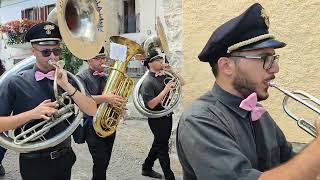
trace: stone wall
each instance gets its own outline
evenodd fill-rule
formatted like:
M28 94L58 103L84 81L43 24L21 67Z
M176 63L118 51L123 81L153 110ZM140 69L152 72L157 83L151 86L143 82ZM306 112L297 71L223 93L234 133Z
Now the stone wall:
M173 67L178 73L182 70L183 66L183 58L182 37L182 1L180 0L164 0L164 16L166 28L166 32L169 46L171 54L170 55L169 59L170 63ZM177 129L176 128L182 109L183 108L179 107L174 112L174 117L173 129Z
M309 0L301 1L297 0L287 1L279 1L261 0L257 1L251 0L227 0L223 1L201 0L183 0L183 40L184 56L183 73L187 83L185 88L184 107L188 106L193 100L211 88L214 82L214 78L207 63L200 62L197 57L214 30L220 25L226 21L238 15L255 2L260 2L266 9L270 19L270 32L288 44L288 46L275 52L280 55L280 72L276 75L278 83L282 86L292 90L304 90L317 97L320 98L319 84L320 70L318 66L318 60L320 57L320 30L319 32L320 16L320 1ZM282 110L282 100L284 95L276 90L271 89L269 99L263 103L290 141L303 142L309 142L312 138L299 128ZM298 107L297 111L302 111Z

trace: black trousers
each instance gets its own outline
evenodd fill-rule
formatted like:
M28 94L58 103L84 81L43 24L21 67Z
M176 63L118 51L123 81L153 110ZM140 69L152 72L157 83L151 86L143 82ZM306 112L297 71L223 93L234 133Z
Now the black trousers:
M93 175L92 180L106 180L106 173L109 163L111 156L113 146L116 134L116 133L112 134L112 135L105 138L102 138L96 135L96 133L92 125L88 125L86 141L91 155L93 160L93 166L92 171Z
M165 177L167 179L175 179L172 171L170 167L169 148L169 141L171 133L172 127L172 116L170 115L171 116L166 116L159 118L148 118L148 123L151 130L154 136L154 140L152 146L146 159L143 165L143 169L146 170L151 170L153 166L156 159L158 158Z
M76 160L76 158L75 154L71 148L67 151L54 159L51 159L50 154L48 157L48 154L41 156L43 155L35 153L27 154L20 154L19 158L20 170L21 175L23 180L58 180L70 180L71 176L71 170Z

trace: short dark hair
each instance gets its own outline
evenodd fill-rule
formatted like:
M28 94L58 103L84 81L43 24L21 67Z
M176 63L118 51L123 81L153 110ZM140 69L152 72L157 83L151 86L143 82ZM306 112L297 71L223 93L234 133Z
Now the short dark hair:
M217 77L219 72L218 63L219 59L217 62L210 62L211 70L215 77ZM228 54L224 57L230 58L228 59L236 60L235 58L230 55L235 55L239 54L239 51L236 51L230 54ZM237 64L238 61L233 61Z
M218 64L216 63L212 65L211 64L211 69L214 76L217 77L218 73Z
M5 68L2 62L2 60L0 60L0 75L1 75L5 72Z
M214 62L216 61L211 61L210 63L209 61L211 68L211 70L215 78L217 78L219 71L218 65L218 61Z

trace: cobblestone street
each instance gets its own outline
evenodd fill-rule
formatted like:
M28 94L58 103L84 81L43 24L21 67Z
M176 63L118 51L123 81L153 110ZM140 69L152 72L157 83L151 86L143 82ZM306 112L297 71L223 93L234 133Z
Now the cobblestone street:
M145 158L152 143L153 137L146 121L138 120L127 120L119 125L115 142L112 155L107 174L107 180L147 180L152 178L141 176L141 166ZM77 156L77 160L72 170L72 180L87 180L91 179L92 173L91 174L92 161L86 144L73 144L73 148ZM21 180L18 161L18 154L9 150L5 156L3 164L6 170L6 175L0 179L9 180ZM174 150L171 154L171 166L176 176L176 179L182 179L182 171L175 151L175 147L171 147ZM159 172L163 173L157 160L154 169ZM176 144L173 140L171 144ZM38 172L36 169L34 173Z

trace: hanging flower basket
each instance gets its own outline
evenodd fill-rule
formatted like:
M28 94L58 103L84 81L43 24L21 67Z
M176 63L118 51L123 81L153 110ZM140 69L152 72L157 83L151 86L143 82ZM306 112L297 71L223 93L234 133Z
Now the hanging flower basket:
M21 19L23 20L17 20L11 21L5 24L0 26L0 30L1 32L6 34L6 42L8 46L12 46L16 45L23 44L25 43L24 38L26 33L32 26L41 22L42 21L37 21L25 19ZM22 47L26 46L27 45L22 45Z

